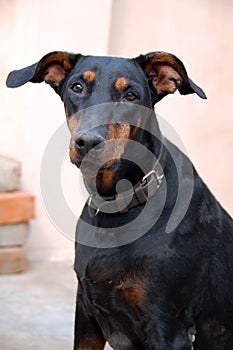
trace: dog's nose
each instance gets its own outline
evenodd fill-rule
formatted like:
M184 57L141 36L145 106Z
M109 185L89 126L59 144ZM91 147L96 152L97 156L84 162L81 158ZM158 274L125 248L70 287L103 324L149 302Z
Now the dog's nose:
M105 141L104 138L99 135L81 134L76 137L75 140L74 139L76 149L83 155L86 155L90 150L99 145ZM101 148L103 147L98 147L94 150L97 151L101 149L99 148L103 149Z

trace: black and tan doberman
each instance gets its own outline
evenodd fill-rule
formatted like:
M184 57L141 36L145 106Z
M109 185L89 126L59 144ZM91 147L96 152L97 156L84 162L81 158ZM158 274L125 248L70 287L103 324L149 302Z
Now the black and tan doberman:
M77 233L75 268L79 283L77 297L74 350L102 350L107 342L116 350L233 350L233 221L220 205L200 178L187 157L174 145L161 135L154 110L154 105L165 96L178 90L182 95L196 93L199 97L206 98L204 92L189 78L182 62L174 55L163 52L155 52L132 59L88 56L63 52L52 52L43 57L39 62L23 69L10 72L7 81L7 87L18 87L28 82L39 83L46 82L59 94L65 106L67 121L71 133L70 150L70 160L82 171L85 184L90 194L77 225Z

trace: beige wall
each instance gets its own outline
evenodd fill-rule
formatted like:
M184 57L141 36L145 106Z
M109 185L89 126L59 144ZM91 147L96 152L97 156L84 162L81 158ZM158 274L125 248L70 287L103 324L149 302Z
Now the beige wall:
M155 50L162 50L175 53L184 63L192 79L204 89L208 97L207 102L195 96L181 96L177 94L168 97L158 104L157 111L171 123L183 140L190 156L199 172L217 197L229 211L233 213L232 188L232 178L233 128L231 103L233 70L232 66L233 58L233 2L229 0L181 0L177 1L167 0L162 1L154 0L137 1L133 0L70 0L64 1L48 0L0 0L0 37L1 45L0 68L1 81L0 90L1 101L0 124L0 152L8 154L22 160L23 164L22 188L35 194L37 198L36 220L32 221L29 243L29 252L32 257L68 258L73 252L73 244L59 233L49 220L43 207L40 195L40 162L47 144L54 132L64 120L63 108L59 99L48 86L28 84L19 89L11 90L5 88L4 83L7 72L34 63L44 54L53 50L66 50L85 54L112 55L132 57ZM83 196L74 196L73 185L77 172L68 165L65 170L66 196L70 197L71 204L79 213L83 203Z
M233 213L233 188L232 184L233 174L232 162L233 158L233 115L231 103L233 91L232 85L233 73L233 2L229 0L180 0L176 1L168 0L159 1L155 0L136 1L132 0L118 0L113 2L113 17L111 27L111 38L108 52L112 55L125 56L132 56L157 50L161 50L174 53L183 61L190 76L195 82L203 88L209 100L205 101L193 95L184 96L177 94L167 97L157 105L156 110L172 124L182 138L190 156L201 175L217 197L229 211Z

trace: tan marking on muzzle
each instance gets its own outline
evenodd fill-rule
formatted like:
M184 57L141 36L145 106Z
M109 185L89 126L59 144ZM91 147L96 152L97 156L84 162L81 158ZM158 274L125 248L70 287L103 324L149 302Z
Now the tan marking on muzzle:
M93 82L96 76L96 73L94 71L88 70L86 71L84 71L83 75L83 79L88 83L89 83Z
M104 154L106 158L110 159L107 163L106 167L110 167L115 161L115 159L120 159L125 150L125 147L129 138L130 132L130 125L127 123L124 123L120 124L109 124L108 127L108 131L106 139L108 142L106 143L106 147L104 151Z
M128 81L127 78L123 77L120 77L116 79L115 84L115 88L121 92L122 92L126 89L128 85Z
M105 169L101 174L97 176L96 182L97 188L101 185L105 190L105 191L111 189L113 185L114 178L115 172L113 170Z
M74 135L74 134L77 130L81 122L81 120L77 118L78 117L74 115L70 117L67 117L67 121L68 127L72 135Z
M106 138L107 140L118 139L128 139L130 134L130 124L126 123L122 123L120 124L109 124L108 127L108 133Z
M130 134L130 139L134 139L135 136L137 132L139 127L140 127L142 119L142 117L140 116L137 121L137 123L133 128L132 126L132 130Z
M75 163L77 159L76 149L75 147L74 136L81 122L75 115L69 117L66 108L65 109L67 119L67 123L69 130L71 134L70 144L69 153L70 159L72 163Z
M77 159L77 156L73 141L71 139L69 151L69 156L72 163L75 163Z
M107 140L106 145L104 149L103 156L103 158L108 159L110 159L105 163L105 167L109 167L113 165L116 160L116 159L120 159L125 150L125 147L128 141L130 133L130 125L127 123L123 123L121 124L109 124L108 127L108 131L106 139Z
M69 115L68 114L68 110L67 110L66 106L64 106L66 118L68 119Z

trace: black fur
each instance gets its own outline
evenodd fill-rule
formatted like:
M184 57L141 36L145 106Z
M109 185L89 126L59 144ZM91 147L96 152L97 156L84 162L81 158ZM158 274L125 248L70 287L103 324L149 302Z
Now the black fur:
M140 223L141 231L160 210L161 215L142 236L128 244L116 246L121 233L120 227L131 222L143 211L145 204L136 206L125 213L108 214L100 212L95 216L91 215L87 203L84 208L77 226L77 241L87 236L84 223L88 223L93 229L92 233L96 242L102 243L101 228L108 228L110 241L115 240L115 248L90 247L76 242L75 269L79 283L77 298L74 350L102 350L107 340L115 350L233 350L233 221L220 205L200 178L187 157L171 143L166 141L167 155L163 170L165 180L153 196L148 199L150 210L144 211ZM174 56L161 52L144 55L131 59L85 56L56 52L47 55L36 64L10 74L7 83L9 87L17 87L29 81L40 82L44 80L51 85L61 97L66 107L68 124L74 113L78 112L79 123L72 135L72 146L77 140L77 135L87 135L92 143L100 138L107 140L108 124L97 128L90 128L95 118L100 118L100 115L89 114L83 117L80 111L91 106L108 102L125 102L128 90L118 91L114 84L118 77L126 77L131 89L136 95L136 99L133 103L153 109L154 104L177 88L181 94L195 93L202 98L206 98L205 93L189 78L181 61ZM114 195L116 182L125 177L134 185L143 177L142 171L129 161L119 159L110 170L114 172L112 185L106 189L105 184L100 182L96 189L105 196ZM140 125L133 137L135 141L146 146L158 157L160 146L161 134L153 112L148 120L143 121L153 129L153 137ZM178 190L186 191L193 182L193 190L191 200L183 219L168 233L167 226L177 201ZM81 142L73 152L72 161L79 167L82 162L84 150ZM87 70L94 72L93 81L83 82L82 73ZM78 95L72 91L73 84L81 81L84 90ZM51 78L50 68L52 64L58 64L59 79L55 76ZM119 235L111 236L111 228L119 228ZM84 178L87 188L91 191L92 187L84 173ZM160 68L163 74L167 74L166 68L172 75L172 79L167 75L165 81ZM186 170L188 166L193 170L193 177ZM165 183L167 191L164 204L162 200L164 195ZM128 231L124 234L135 234Z

